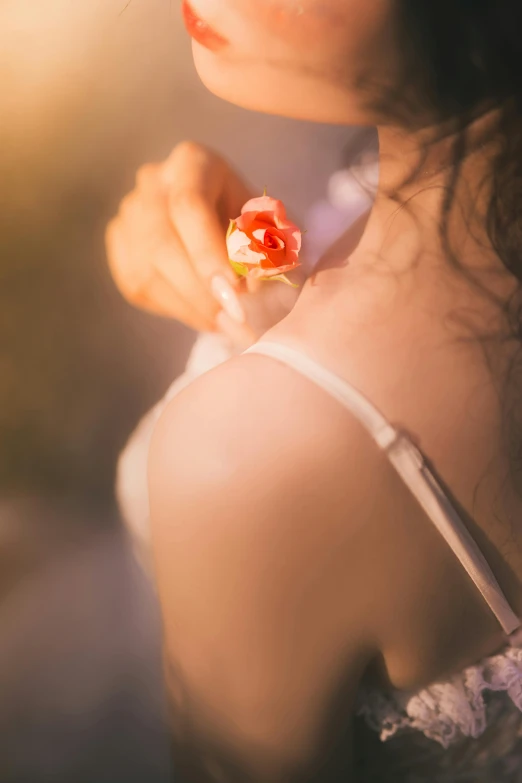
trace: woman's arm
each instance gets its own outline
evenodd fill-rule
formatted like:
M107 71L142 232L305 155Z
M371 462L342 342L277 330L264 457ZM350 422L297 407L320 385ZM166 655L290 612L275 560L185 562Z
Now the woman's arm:
M198 377L240 353L240 348L224 335L219 333L200 333L192 348L185 368L182 374L175 379L164 396L141 420L126 444L118 459L116 479L116 495L122 519L130 534L136 555L148 574L151 570L150 559L149 503L147 479L147 470L148 456L152 435L156 425L163 412L171 400Z
M371 588L364 584L368 559L361 554L363 507L373 488L359 477L375 458L373 445L339 406L294 372L262 357L245 356L227 363L198 380L173 400L156 429L151 449L149 467L152 536L158 589L164 615L166 668L173 709L173 738L181 779L187 783L258 783L347 780L348 728L357 685L371 655Z

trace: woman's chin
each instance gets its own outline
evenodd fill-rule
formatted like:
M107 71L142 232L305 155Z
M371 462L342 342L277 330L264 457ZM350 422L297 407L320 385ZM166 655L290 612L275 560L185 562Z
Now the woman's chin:
M285 114L285 107L280 105L280 102L264 90L260 92L245 73L246 68L241 71L241 66L228 60L223 56L211 52L195 42L193 48L195 66L200 79L206 88L217 97L242 108L259 112L273 114Z
M243 61L235 62L224 55L213 53L194 42L193 49L195 67L204 86L217 97L248 110L300 120L332 124L353 125L372 125L372 121L362 112L358 111L353 98L345 91L325 82L305 77L297 80L293 73L289 76L283 72L265 65L260 65Z

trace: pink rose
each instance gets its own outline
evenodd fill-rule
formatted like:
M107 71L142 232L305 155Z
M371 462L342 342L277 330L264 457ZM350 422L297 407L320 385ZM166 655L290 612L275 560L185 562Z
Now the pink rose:
M263 280L277 279L292 285L283 274L300 266L299 257L302 239L301 230L287 219L285 207L282 202L264 195L250 200L243 206L240 218L231 221L226 240L230 263L239 275L251 278Z

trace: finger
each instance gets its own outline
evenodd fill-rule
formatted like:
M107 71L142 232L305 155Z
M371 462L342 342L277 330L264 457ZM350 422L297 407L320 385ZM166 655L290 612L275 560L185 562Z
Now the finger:
M222 158L210 150L196 143L190 141L186 141L177 145L162 166L160 176L163 181L170 189L185 192L194 192L215 203L221 194L224 180L228 170L226 165Z
M208 148L193 142L187 141L177 145L162 166L160 176L168 187L198 193L214 204L225 196L225 206L235 209L239 208L252 197L252 192L230 163ZM232 219L238 214L231 214Z
M145 194L154 194L165 190L165 186L160 176L161 168L161 164L148 163L143 165L137 170L136 177L136 188Z
M202 318L192 306L174 291L169 283L159 276L153 276L146 290L141 293L135 300L136 305L154 314L178 320L196 331L217 331L217 326L215 320Z
M225 228L230 218L235 218L243 203L242 198L247 198L249 194L243 182L223 160L213 153L198 145L189 142L178 146L165 164L161 175L169 187L169 213L171 221L197 273L204 285L229 315L240 323L245 322L245 313L237 294L241 290L240 279L230 265L225 240Z
M193 191L180 193L172 190L168 197L170 218L199 277L206 286L210 287L212 278L216 275L220 275L226 278L233 287L237 287L239 279L229 263L224 230L215 205L203 196Z
M196 273L209 296L227 311L228 315L240 323L244 323L247 317L238 295L239 289L239 279L229 263L224 232L217 213L204 199L193 194L178 195L171 198L171 218L175 229L181 241Z
M171 301L174 305L163 307L162 314L184 319L212 322L220 309L218 303L210 295L195 272L180 241L174 234L164 210L164 201L156 207L138 198L128 201L124 218L112 221L106 232L109 266L117 286L128 301L139 306L144 306L144 296L154 303L154 295L150 296L149 289L152 280L159 275L171 289ZM133 226L139 226L139 232L135 238ZM181 308L177 303L181 300L186 304ZM163 303L166 296L160 295Z
M191 142L184 142L177 146L163 167L161 176L169 189L169 216L200 276L208 287L214 274L221 274L235 287L238 282L238 277L230 265L226 248L225 235L229 220L236 218L238 214L226 214L232 210L239 210L243 203L240 199L248 194L245 185L233 170L215 153ZM231 198L239 199L234 206L231 202Z
M205 286L197 274L180 239L175 234L171 234L167 240L161 238L151 256L151 262L154 270L178 295L182 299L191 304L201 317L208 321L214 319L220 309L220 305Z
M128 244L121 229L121 220L113 219L108 225L105 232L105 244L109 270L117 287L125 298L132 302L136 296L143 288L150 276L150 272L146 264L129 264Z

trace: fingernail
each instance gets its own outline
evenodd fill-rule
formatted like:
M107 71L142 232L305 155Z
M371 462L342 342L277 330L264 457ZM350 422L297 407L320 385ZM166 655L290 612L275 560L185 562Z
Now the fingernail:
M212 279L211 284L211 288L213 295L221 305L226 312L232 319L241 324L246 323L246 316L238 297L231 285L222 275L215 275Z

